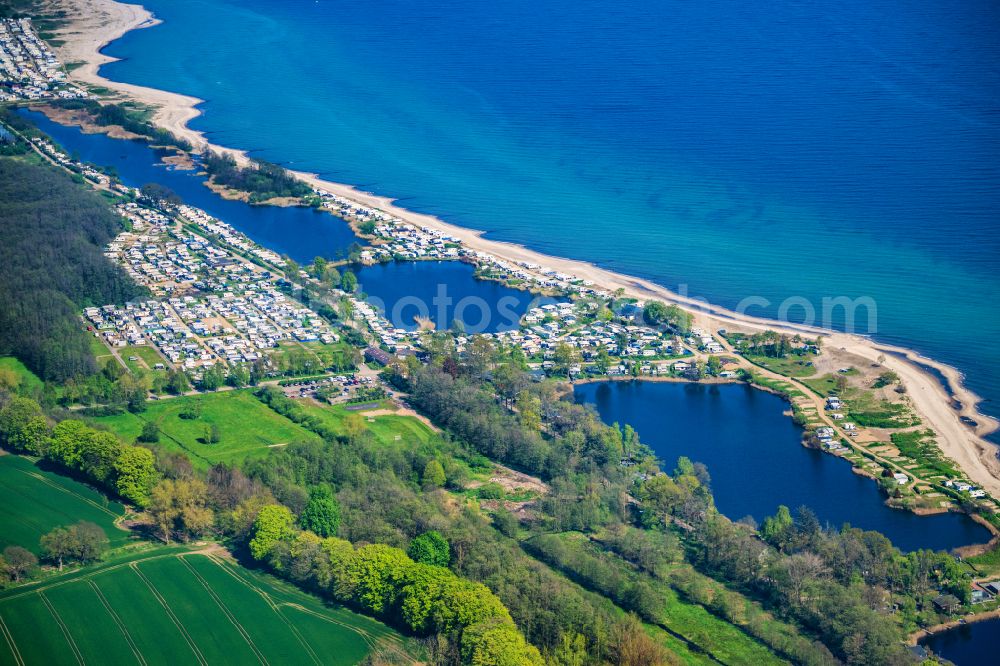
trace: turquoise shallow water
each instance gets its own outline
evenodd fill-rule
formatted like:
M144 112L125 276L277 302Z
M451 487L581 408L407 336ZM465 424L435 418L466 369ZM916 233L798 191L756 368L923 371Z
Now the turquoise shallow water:
M109 77L195 95L206 100L194 125L216 143L250 150L263 157L401 199L403 205L551 253L590 260L732 307L754 295L771 303L751 312L773 315L790 296L800 299L787 316L800 319L809 306L821 315L823 297L871 297L878 305L876 335L953 364L968 373L970 385L991 400L999 395L990 378L1000 360L997 271L1000 246L1000 43L992 36L999 9L985 0L944 7L928 0L804 3L783 0L758 6L720 0L604 3L557 0L469 3L451 1L358 3L305 0L147 0L163 25L130 33L105 51L125 59L101 70Z

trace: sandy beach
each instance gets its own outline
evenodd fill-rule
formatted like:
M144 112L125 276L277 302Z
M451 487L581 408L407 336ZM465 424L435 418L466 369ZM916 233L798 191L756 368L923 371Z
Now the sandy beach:
M979 397L963 385L961 373L953 367L922 357L911 350L880 343L858 336L739 314L673 293L655 283L606 270L590 263L545 255L517 244L485 239L480 231L454 226L434 217L409 211L394 205L393 200L357 190L352 186L324 181L313 174L296 173L309 184L368 207L376 208L416 225L437 229L461 240L468 247L514 263L536 264L593 282L594 286L610 292L620 288L627 294L642 299L655 298L689 308L695 315L696 323L707 330L727 329L753 331L768 329L811 336L824 335L824 349L842 350L872 364L885 355L882 365L898 373L923 424L936 432L940 448L966 471L970 480L1000 498L1000 460L997 456L997 447L983 438L1000 426L997 420L978 412ZM210 145L203 135L186 126L189 121L199 115L197 98L135 85L114 82L100 77L98 69L114 59L100 53L101 48L130 30L154 26L159 22L144 7L107 0L53 0L53 5L65 9L73 22L58 35L66 42L55 49L64 63L85 63L70 73L71 80L102 86L156 108L153 121L202 150L208 148L233 154L240 162L247 162L247 155L237 150ZM932 367L946 379L948 388L923 366ZM963 422L963 416L978 424L973 427ZM962 406L956 409L953 400Z
M64 64L83 63L70 72L70 78L77 82L106 87L123 95L156 107L155 122L173 133L190 141L194 145L203 146L207 143L200 134L187 128L187 123L201 113L195 107L203 100L147 87L108 81L98 74L99 67L116 59L99 53L102 48L131 30L155 26L160 22L147 10L139 5L119 3L112 0L51 0L51 6L64 10L72 20L69 26L59 32L59 37L66 42L55 49Z

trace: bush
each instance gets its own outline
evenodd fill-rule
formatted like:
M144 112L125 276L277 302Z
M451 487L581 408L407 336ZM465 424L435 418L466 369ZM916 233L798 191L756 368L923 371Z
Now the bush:
M146 421L143 426L141 433L137 439L139 442L148 443L155 443L160 441L160 428L154 421Z
M480 499L495 500L502 500L506 495L504 488L499 483L493 482L485 484L477 489L477 494Z

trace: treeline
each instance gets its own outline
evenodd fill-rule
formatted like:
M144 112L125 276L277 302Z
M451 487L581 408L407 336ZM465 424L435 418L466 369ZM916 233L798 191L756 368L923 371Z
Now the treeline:
M247 463L246 472L218 464L202 477L182 455L157 450L157 467L166 478L154 488L148 508L160 539L191 539L214 533L229 540L234 548L256 556L280 576L370 613L382 612L366 605L379 596L355 596L371 584L355 578L348 587L330 587L326 554L315 551L314 543L336 545L345 554L350 544L382 544L375 552L382 553L410 579L420 583L428 568L409 564L400 554L404 548L411 560L425 564L448 564L457 579L445 571L432 572L433 589L416 595L392 584L399 594L381 617L408 630L407 619L428 618L421 633L451 626L447 609L465 607L448 596L484 592L466 580L482 582L499 597L530 642L545 649L547 654L581 654L591 645L598 663L636 645L633 628L606 599L587 593L525 554L514 540L502 535L480 512L464 507L457 516L448 495L422 485L422 471L430 460L441 460L450 480L462 481L455 445L442 440L391 448L378 441L359 416L343 435L324 442L295 443L260 460ZM441 634L431 644L434 664L459 664L472 636ZM498 637L513 635L499 608ZM289 526L287 510L271 507L258 522L264 508L279 503L291 511L295 525ZM429 609L425 615L411 615L422 603ZM323 534L322 540L304 533L304 529ZM366 567L380 581L380 568ZM563 646L564 638L574 638L569 649ZM436 530L444 539L429 537ZM335 496L325 491L335 487Z
M416 562L400 549L382 544L369 544L356 548L348 541L333 537L321 538L311 532L296 529L292 511L281 505L268 505L259 510L251 532L249 547L255 559L266 561L272 569L287 576L299 584L422 636L434 635L448 637L456 655L465 664L512 664L541 666L543 662L537 649L527 644L500 600L486 586L461 579L446 567Z
M692 487L688 471L680 467L673 475L656 475L637 484L636 494L642 501L644 522L652 529L666 529L672 525L682 536L689 560L698 569L762 601L771 610L817 636L838 658L850 664L908 663L911 655L902 647L908 628L938 621L931 600L942 590L967 600L971 590L957 562L949 554L926 551L903 554L881 533L845 527L839 530L825 529L807 507L799 510L794 518L785 506L758 528L750 522L735 523L712 509L710 498Z
M70 100L57 100L49 103L53 106L69 110L82 110L87 112L91 117L94 124L104 127L113 126L119 126L127 131L143 136L155 145L172 146L184 151L193 150L190 142L175 136L170 132L153 124L142 111L122 104L104 104L92 99L74 99Z
M358 415L354 422L345 424L345 434L325 442L296 443L270 453L268 457L245 464L246 473L302 518L313 496L311 489L326 483L334 487L339 508L338 536L355 543L379 543L402 549L430 530L439 532L449 541L449 567L459 576L485 584L498 596L528 640L549 656L574 654L579 646L592 653L592 662L633 663L618 660L618 653L628 650L630 632L619 612L608 599L587 592L528 555L513 537L519 529L517 518L502 509L491 519L467 505L456 511L449 494L440 492L440 486L459 489L468 481L466 469L487 463L444 438L424 444L410 441L398 447L387 447L367 429L364 418ZM433 461L440 464L444 481L427 485L424 472ZM295 558L281 565L282 571L310 571L308 560L296 562ZM444 657L435 663L461 663ZM645 647L657 653L656 644Z
M203 158L203 164L213 183L235 190L249 193L251 203L260 202L279 197L288 197L299 198L311 195L312 191L309 186L278 165L262 160L252 160L247 167L240 167L230 154L208 151Z
M668 630L677 623L671 617L672 606L682 603L673 598L679 595L733 626L715 625L715 636L708 640L703 636L696 636L696 647L709 651L714 658L724 663L735 663L748 656L745 651L760 649L754 639L797 664L829 665L840 663L824 645L802 636L790 625L775 618L744 596L691 569L689 565L682 564L676 543L668 543L665 551L654 554L658 565L655 570L646 569L615 548L625 541L644 547L663 544L663 533L622 529L614 531L613 542L599 544L567 535L539 534L527 542L528 549L539 558L612 599L625 609L634 612L645 621Z
M528 645L501 601L489 589L446 567L453 556L447 539L429 527L444 509L389 472L369 469L363 461L385 449L361 425L348 428L351 435L320 442L291 444L287 450L248 464L249 477L239 469L217 465L202 477L183 456L157 450L157 467L164 477L152 490L147 509L159 538L186 540L212 534L228 539L232 546L283 577L307 589L350 606L417 635L435 637L432 646L437 664L541 664L538 650ZM362 501L360 493L389 493L397 503ZM456 545L461 558L468 552L468 542L460 538ZM425 449L408 466L411 470L430 454ZM410 519L405 526L399 520L408 514ZM483 530L493 530L480 520ZM392 512L391 521L381 512Z
M272 386L267 386L260 389L256 394L259 399L275 411L293 422L314 432L327 440L334 440L337 436L336 432L319 418L306 412L299 403L286 396L280 388Z
M758 530L754 524L734 523L716 511L705 466L682 459L671 474L662 474L629 429L608 428L546 384L532 384L523 377L516 354L474 339L460 355L449 344L431 342L432 360L427 368L410 361L387 370L391 379L410 393L411 402L478 452L512 463L552 481L550 491L536 505L537 517L531 528L535 534L575 530L598 535L620 523L640 525L645 532L674 532L680 536L688 561L710 576L764 604L769 610L817 637L837 658L850 663L905 663L911 658L902 645L907 632L940 620L931 600L944 591L967 601L971 589L953 557L928 551L902 554L882 534L851 529L825 529L807 508L793 518L785 508ZM573 570L572 561L559 558L560 566L588 581L588 587L608 594L643 617L652 618L643 585L633 587L633 598L624 598L614 584ZM808 642L753 632L776 650L804 662L806 653L816 654ZM618 459L628 460L629 468L620 467ZM725 609L715 611L727 618Z
M369 431L362 416L343 424L343 434L322 443L293 444L245 466L248 476L259 481L296 514L302 510L316 484L332 484L340 507L340 536L352 541L405 547L411 539L431 529L440 533L450 542L450 569L460 576L485 584L500 598L527 639L553 663L669 664L672 657L632 619L625 617L608 597L587 591L528 554L518 541L525 524L501 505L488 516L468 506L457 511L442 487L461 490L468 484L468 468L492 467L479 453L482 449L451 433L427 443L408 442L389 448ZM534 394L510 398L520 406L514 421L502 421L508 429L534 432L549 454L540 457L551 462L545 477L553 479L552 489L534 509L536 529L598 529L604 524L625 519L625 484L618 458L608 454L642 450L634 433L602 425L589 411L566 402L543 385L533 385ZM440 360L427 373L444 373L452 380L453 398L471 389L482 392L490 417L503 419L510 414L497 401L475 375L495 362L502 363L511 357L502 350L482 348L485 363L467 363L445 353L459 381L443 370ZM407 383L423 371L418 364L397 371ZM514 383L505 390L528 386L516 372L506 378ZM500 371L494 377L502 383L506 374ZM271 403L284 409L281 399Z
M791 354L803 355L810 351L818 350L822 340L818 337L812 341L804 339L798 334L791 336L771 330L752 334L730 333L727 338L741 353L753 356L763 356L771 358L784 358Z
M61 381L73 376L91 374L96 370L89 337L78 314L80 307L124 302L144 294L143 290L103 255L103 246L121 230L121 224L108 202L96 194L73 183L69 177L53 169L10 158L0 158L0 354L16 355L34 372L45 380Z
M663 521L663 498L668 498L673 509L696 524L715 512L706 467L682 457L672 475L656 474L633 490L643 503L627 514L604 522L589 542L551 533L545 528L534 529L524 543L531 553L648 622L666 628L671 626L668 600L673 590L693 604L699 605L795 663L808 664L833 664L837 660L824 645L800 635L794 625L776 620L742 594L693 571L684 561L684 539L680 539ZM731 663L733 656L725 654L732 647L721 637L713 641L701 640L698 646L711 652L725 663ZM571 498L558 495L555 490L542 501L542 507L554 517L559 506L567 503ZM546 524L562 526L557 520Z
M148 449L123 443L112 433L96 430L79 420L67 419L52 425L37 402L28 397L0 395L0 446L12 451L41 457L78 474L97 485L139 506L145 506L159 477L154 461L154 454Z

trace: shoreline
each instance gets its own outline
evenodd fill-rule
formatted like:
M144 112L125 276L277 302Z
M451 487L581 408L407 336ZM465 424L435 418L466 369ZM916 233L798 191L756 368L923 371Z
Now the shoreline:
M634 381L670 383L678 383L709 386L718 385L747 385L760 390L775 393L763 387L754 386L742 380L716 377L706 377L696 380L692 380L679 377L650 375L646 376L618 375L614 376L589 377L569 380L570 386L585 385L595 383L623 382Z
M920 629L914 632L909 637L907 642L911 645L918 645L922 641L940 633L946 632L961 626L985 621L1000 618L1000 609L993 610L970 614L957 619Z
M1000 460L997 446L983 438L1000 428L1000 421L977 410L982 399L963 384L964 375L956 368L920 355L915 351L856 335L740 314L671 291L648 280L617 273L585 261L546 255L520 244L483 238L484 232L451 224L431 215L413 212L396 205L394 199L359 190L351 186L324 180L314 173L289 171L309 185L395 217L416 226L431 228L455 237L469 249L490 254L507 262L539 265L592 282L594 287L611 292L622 288L627 295L641 299L656 299L684 307L693 313L695 324L715 333L720 328L736 327L752 331L772 330L787 334L823 335L825 347L833 347L855 355L873 364L884 354L887 358L881 365L898 373L907 388L914 410L937 435L941 451L956 462L972 482L986 489L992 495L1000 499ZM157 25L161 22L142 6L125 4L112 0L60 0L56 3L66 10L70 24L58 32L65 43L55 49L64 63L85 63L69 73L70 80L100 86L155 108L152 121L194 145L196 153L209 149L232 155L241 165L250 161L245 151L211 144L203 133L189 128L188 123L202 112L197 108L204 100L182 94L108 80L99 74L100 66L116 60L99 51L129 31ZM974 427L962 419L974 421Z

